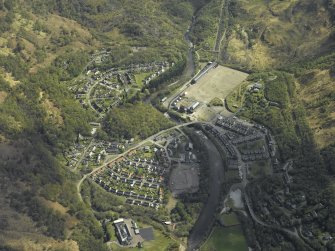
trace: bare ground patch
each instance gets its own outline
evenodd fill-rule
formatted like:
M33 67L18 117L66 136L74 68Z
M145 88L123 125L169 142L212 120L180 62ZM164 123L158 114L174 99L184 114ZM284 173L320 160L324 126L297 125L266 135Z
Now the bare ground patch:
M8 94L7 92L1 91L0 92L0 104L2 104L5 100Z
M194 167L190 165L183 165L181 164L173 170L170 177L170 188L172 192L173 195L177 195L188 192L188 193L192 193L196 192L199 188L199 179L198 172L197 168Z
M42 104L44 105L42 106L46 109L48 117L49 118L54 121L57 125L63 125L64 121L63 122L63 118L61 115L61 110L57 107L55 105L51 100L47 99L45 99Z
M18 84L20 82L16 80L15 79L12 75L11 73L5 72L3 68L0 68L0 73L5 80L6 81L8 82L11 87L12 87Z

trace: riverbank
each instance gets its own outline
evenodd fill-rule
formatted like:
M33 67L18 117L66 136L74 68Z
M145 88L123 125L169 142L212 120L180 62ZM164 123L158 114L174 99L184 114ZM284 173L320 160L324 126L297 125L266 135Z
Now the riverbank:
M188 241L188 249L189 251L197 249L201 244L207 237L213 226L215 221L216 213L218 207L220 203L221 191L221 186L224 180L224 164L220 153L213 143L207 138L201 138L208 155L209 179L209 185L208 189L209 193L207 202L202 209L198 219L193 228L190 234Z

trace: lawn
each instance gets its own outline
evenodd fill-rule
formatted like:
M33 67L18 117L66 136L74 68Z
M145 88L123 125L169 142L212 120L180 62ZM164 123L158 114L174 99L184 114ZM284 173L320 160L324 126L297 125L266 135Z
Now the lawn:
M147 251L156 251L165 250L168 246L174 242L173 240L168 237L167 237L161 232L157 230L154 230L154 232L155 240L148 242L149 241L144 241L143 246L144 247L140 249L138 248L123 248L116 245L117 244L112 244L111 247L113 251L132 251L136 250Z
M222 214L219 216L220 220L222 220L225 226L227 227L237 225L239 224L239 221L235 213L231 213L229 214Z
M209 238L200 249L202 251L241 251L248 250L247 244L241 228L240 226L235 226L233 227L224 228L222 227L218 227L214 228Z

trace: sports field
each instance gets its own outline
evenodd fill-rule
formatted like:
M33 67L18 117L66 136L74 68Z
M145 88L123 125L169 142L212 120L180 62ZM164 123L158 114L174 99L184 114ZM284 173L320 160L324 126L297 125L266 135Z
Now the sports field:
M211 70L193 85L190 86L187 90L187 97L200 101L208 104L213 98L218 98L223 99L234 89L242 82L247 78L248 74L229 68L219 65L218 67Z
M240 226L235 226L231 227L215 227L209 238L203 245L200 249L200 251L213 251L211 250L220 251L247 251L248 249L246 241L241 228Z

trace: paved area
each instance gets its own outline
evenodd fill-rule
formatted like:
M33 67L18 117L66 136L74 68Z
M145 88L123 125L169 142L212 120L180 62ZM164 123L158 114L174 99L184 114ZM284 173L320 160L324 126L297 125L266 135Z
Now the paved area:
M144 228L139 230L140 234L144 240L149 241L151 241L155 239L153 229L152 227L146 227L148 228Z
M174 169L171 174L170 179L170 188L172 192L173 196L175 196L185 192L192 193L196 192L199 188L199 181L198 172L197 168L196 168L191 165L179 165L178 167L174 168Z
M131 244L126 247L136 247L140 241L141 243L146 239L144 238L139 234L135 234L135 232L132 224L132 220L130 219L125 219L124 221L128 228L132 237L132 239Z

